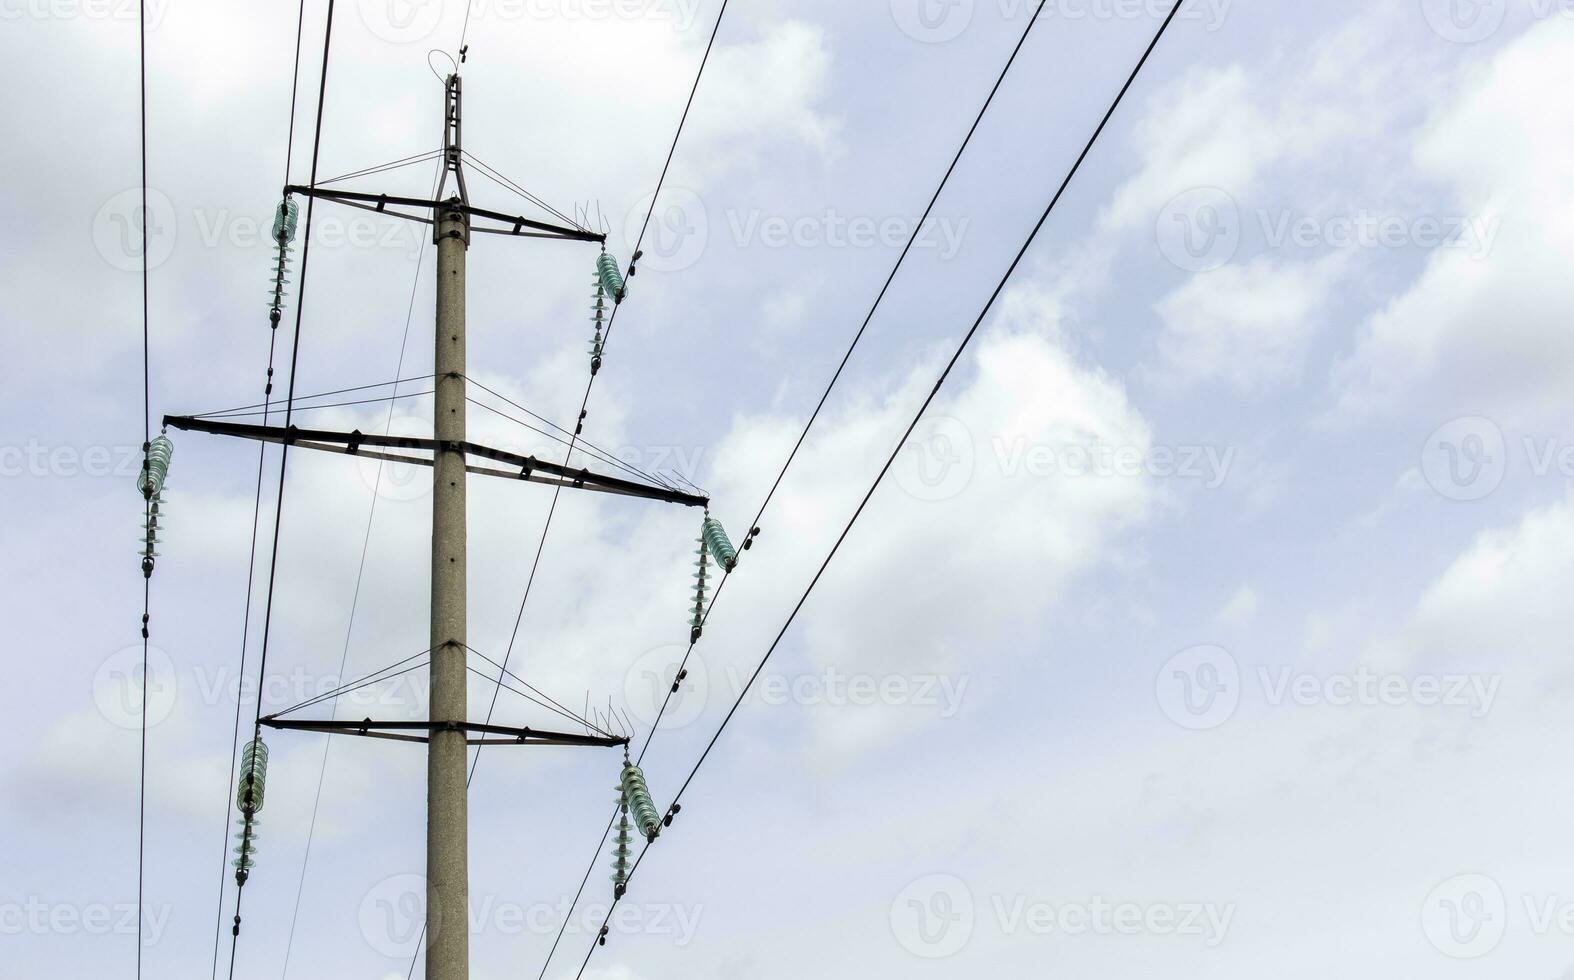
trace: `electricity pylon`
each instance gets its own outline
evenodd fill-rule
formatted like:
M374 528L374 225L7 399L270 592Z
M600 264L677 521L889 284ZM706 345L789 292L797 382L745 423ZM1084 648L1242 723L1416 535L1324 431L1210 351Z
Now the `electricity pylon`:
M312 720L267 716L260 722L270 727L425 742L428 755L427 903L426 980L468 980L468 926L467 749L470 744L536 744L627 747L628 738L605 732L570 733L472 723L467 713L467 477L476 474L708 507L708 498L671 487L614 477L477 445L466 437L466 260L473 232L602 244L598 275L618 303L625 292L614 262L604 252L605 234L472 207L466 189L462 159L462 90L457 72L446 79L442 180L432 200L295 185L285 187L286 207L292 194L321 199L432 225L437 255L433 440L229 422L186 416L165 417L168 426L358 456L433 467L429 710L426 722ZM441 196L452 183L452 196Z

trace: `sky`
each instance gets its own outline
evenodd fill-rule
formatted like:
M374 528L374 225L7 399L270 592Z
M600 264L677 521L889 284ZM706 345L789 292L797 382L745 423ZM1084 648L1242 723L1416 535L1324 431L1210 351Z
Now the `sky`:
M695 775L597 946L611 891L605 829L622 755L604 747L486 748L470 797L471 976L654 980L659 977L1284 976L1574 977L1570 787L1552 776L1574 748L1564 720L1574 567L1574 343L1558 325L1574 303L1574 7L1556 0L1336 0L1314 5L1188 0L909 440L902 436L1170 7L1159 0L1049 0L926 224L917 221L1037 5L1029 0L732 0L661 192L651 198L720 6L716 0L472 0L409 0L336 3L319 145L314 137L328 0L306 0L294 117L295 5L147 0L149 250L141 249L137 7L127 0L0 0L7 227L0 474L11 555L0 576L15 651L0 696L0 978L136 975L162 978L230 971L235 728L417 654L428 645L430 471L297 450L287 460L275 575L268 575L280 457L247 441L176 431L143 680L139 556L143 265L148 266L152 418L257 404L269 359L270 223L284 183L356 172L440 146L444 73L464 36L465 149L540 198L603 229L621 262L653 217L584 419L584 437L630 466L693 480L739 543L910 235L918 239L763 515L657 728L657 709L686 646L697 511L577 490L562 493L523 608L551 488L475 475L469 482L469 643L577 712L592 703L629 720L658 807ZM233 955L234 978L421 975L426 765L418 745L271 731L268 791ZM303 396L407 379L396 391L302 401L295 418L329 429L429 434L434 255L419 226L321 202L273 353L278 382ZM594 245L476 235L468 254L467 345L477 401L572 428L587 378ZM310 709L346 719L424 717L423 670ZM479 404L467 416L471 440L552 458L559 444ZM894 463L751 689L743 689L891 453ZM337 185L422 198L436 173L425 161ZM471 169L473 204L536 216L534 206ZM504 691L495 722L574 726ZM139 729L149 719L139 908ZM496 685L473 676L469 710L483 719ZM693 768L738 697L744 700L700 769Z

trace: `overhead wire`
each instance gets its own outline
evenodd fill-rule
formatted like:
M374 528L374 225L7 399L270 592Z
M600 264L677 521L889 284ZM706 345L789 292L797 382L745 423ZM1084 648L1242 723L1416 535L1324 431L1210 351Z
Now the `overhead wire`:
M1086 160L1179 11L1184 0L1176 0L1170 10L1011 262L953 353L926 397L789 615L677 792L666 812L669 817L674 814L683 796L805 604L929 408L974 338ZM626 878L630 881L653 844L646 843ZM575 980L582 976L599 943L591 943ZM609 905L602 926L606 927L620 899L616 898Z
M216 980L224 911L224 894L227 878L230 831L230 793L234 784L239 751L243 699L237 690L229 771L222 808L224 818L222 827L220 869L213 949L210 976ZM263 443L258 446L258 460L254 494L254 511L251 531L238 674L245 676L251 614L254 590L263 478L268 444ZM292 79L283 184L288 186L292 160L306 0L300 0ZM264 407L268 405L272 390L277 336L277 319L270 321L269 346L265 376ZM265 414L262 419L265 425L269 416Z
M259 682L254 731L254 739L261 730L263 680L266 674L279 552L279 543L285 494L289 444L281 446L279 474L258 671ZM302 235L301 267L297 288L296 311L285 412L285 425L289 425L293 415L293 403L298 374L299 356L315 197L308 198L305 226ZM336 0L328 0L325 18L323 51L310 172L310 185L315 187L318 181L320 154ZM241 917L241 907L244 890L237 882L229 977L233 980Z
M144 419L143 462L144 474L148 468L151 449L151 375L149 295L150 270L148 256L149 234L147 141L148 123L147 108L146 1L139 0L138 50L139 86L141 283ZM147 736L149 677L149 629L151 602L152 550L150 546L143 565L144 583L141 628L142 641L138 796L136 973L138 980L142 977L145 881ZM144 492L145 522L152 523L152 497Z
M756 528L787 473L909 255L1014 64L1045 7L1045 0L1041 0L1011 52L914 228L913 232L883 283L869 309L749 526ZM636 758L636 764L642 763L677 688L675 683L666 692ZM579 888L570 906L571 911L576 907L591 874L599 861L606 838L617 819L618 812L615 807L601 841L593 853ZM704 627L730 576L727 570L710 597L700 619L700 629ZM564 921L543 965L538 979L544 977L564 933L569 916ZM681 678L698 641L691 639L674 675Z

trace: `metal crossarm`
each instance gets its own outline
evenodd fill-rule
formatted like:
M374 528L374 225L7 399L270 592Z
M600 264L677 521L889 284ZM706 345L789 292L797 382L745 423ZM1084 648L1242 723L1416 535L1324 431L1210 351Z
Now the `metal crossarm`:
M469 745L549 745L607 747L620 747L628 744L629 738L570 733L467 722L398 721L375 721L369 718L358 721L335 720L287 719L270 716L261 719L261 725L280 730L307 731L425 743L434 731L459 731L467 735L492 736L466 739ZM404 734L416 731L423 734Z
M475 207L457 200L441 201L382 194L374 194L300 185L290 185L285 188L286 194L299 194L427 224L434 223L431 216L390 208L415 208L434 212L438 209L462 213L473 219L485 219L506 227L471 226L472 231L513 236L572 240L604 244L607 237L603 234L579 228L572 228Z
M469 473L649 499L695 507L709 507L709 497L562 465L469 442L453 443L432 439L301 428L237 423L183 416L165 416L164 424L172 428L279 443L315 450L432 467L433 458L378 450L453 451L498 465L492 466L465 464Z

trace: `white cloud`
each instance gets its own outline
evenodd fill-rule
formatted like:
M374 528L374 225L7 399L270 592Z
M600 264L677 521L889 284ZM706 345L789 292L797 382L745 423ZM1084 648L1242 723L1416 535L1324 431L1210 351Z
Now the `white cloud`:
M1059 335L1054 308L1016 294L999 322L979 338L973 356L965 360L849 538L805 613L802 629L808 658L815 666L877 676L978 671L992 658L988 638L1057 606L1071 577L1119 556L1122 531L1144 520L1158 503L1153 481L1137 474L1079 475L1054 465L1034 469L1028 459L1064 461L1094 446L1147 452L1151 431L1119 382L1076 358ZM768 519L769 574L791 595L808 579L939 371L937 360L929 357L883 389L841 393L844 409L818 423ZM920 720L914 713L833 710L816 708L818 747L844 754L878 743ZM726 472L775 473L784 436L800 424L792 419L741 419L718 450ZM728 485L720 499L756 499L759 491Z
M1574 376L1574 337L1565 327L1565 312L1574 305L1574 280L1566 273L1574 253L1574 186L1567 177L1568 160L1574 156L1574 127L1568 102L1553 95L1574 89L1574 21L1554 17L1536 25L1464 82L1460 96L1426 125L1415 152L1415 165L1425 177L1448 185L1453 206L1483 229L1497 229L1495 244L1485 256L1472 249L1435 250L1416 282L1368 320L1354 353L1338 372L1339 412L1346 418L1412 401L1445 401L1424 392L1446 393L1445 409L1489 413L1505 424L1540 419L1561 411Z
M1240 627L1248 625L1256 616L1260 603L1260 598L1257 592L1248 584L1243 583L1231 596L1215 615L1215 621L1227 626Z
M1344 262L1339 253L1315 261L1281 262L1265 256L1192 277L1158 303L1165 329L1158 339L1158 362L1146 370L1161 385L1180 387L1220 380L1243 392L1256 393L1299 377L1306 349L1319 325L1319 316Z

